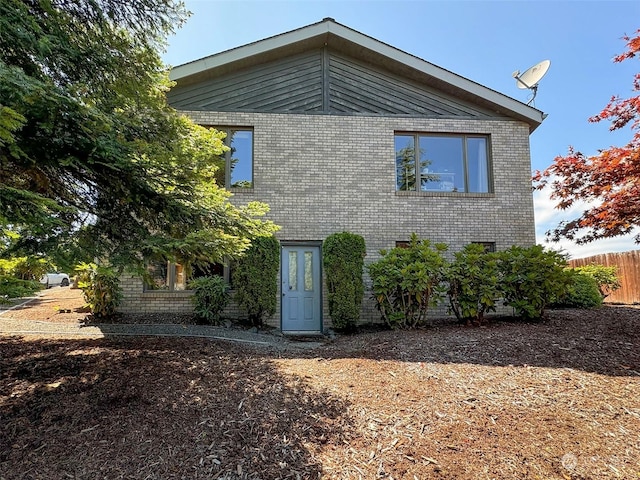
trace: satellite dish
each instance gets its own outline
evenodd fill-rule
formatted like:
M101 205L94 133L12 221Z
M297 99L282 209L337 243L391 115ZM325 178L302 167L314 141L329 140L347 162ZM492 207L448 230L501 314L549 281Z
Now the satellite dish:
M544 77L550 66L550 60L545 60L527 69L522 75L519 71L514 71L512 75L516 80L516 84L519 89L530 89L533 93L531 98L527 103L527 105L533 103L536 95L539 81Z

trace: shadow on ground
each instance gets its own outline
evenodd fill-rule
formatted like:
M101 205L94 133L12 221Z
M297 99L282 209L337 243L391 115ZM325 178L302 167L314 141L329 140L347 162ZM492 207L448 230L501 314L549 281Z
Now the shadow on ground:
M322 468L311 451L329 441L338 445L349 428L345 403L326 392L316 393L300 379L279 373L265 352L231 344L191 339L45 340L27 341L15 338L0 338L0 474L1 479L102 478L192 479L299 478L318 478Z
M557 310L549 312L549 321L541 323L528 323L496 321L486 327L473 327L453 325L410 331L396 331L384 330L340 336L335 343L315 352L329 358L360 358L412 362L463 363L493 366L526 366L576 369L611 376L640 376L640 309L630 307L606 306L595 310Z

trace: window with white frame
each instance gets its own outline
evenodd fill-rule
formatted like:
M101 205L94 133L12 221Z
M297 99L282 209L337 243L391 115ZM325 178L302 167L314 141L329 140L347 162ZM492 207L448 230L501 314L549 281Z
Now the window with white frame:
M489 136L483 135L408 133L395 133L396 175L396 190L401 191L480 193L488 193L492 192L489 147Z

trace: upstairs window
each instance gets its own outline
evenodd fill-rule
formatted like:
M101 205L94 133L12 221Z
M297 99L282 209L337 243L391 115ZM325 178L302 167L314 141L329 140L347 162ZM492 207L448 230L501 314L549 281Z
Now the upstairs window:
M216 127L216 129L227 134L224 143L231 149L224 154L225 160L224 171L219 172L218 183L227 188L253 188L253 130L246 128Z
M396 175L396 190L402 191L481 193L489 193L491 189L491 181L488 137L476 135L443 135L411 133L397 133L395 137Z

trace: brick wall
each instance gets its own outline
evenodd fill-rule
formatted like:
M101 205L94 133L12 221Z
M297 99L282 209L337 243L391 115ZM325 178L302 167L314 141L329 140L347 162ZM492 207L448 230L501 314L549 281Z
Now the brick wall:
M348 231L364 236L367 248L366 264L379 259L379 250L394 247L397 240L408 240L412 232L436 242L446 242L454 252L471 242L495 242L498 250L515 245L529 246L535 242L528 124L506 119L458 119L391 118L376 116L349 116L198 112L185 112L202 125L254 127L254 188L249 191L236 191L232 200L236 205L256 200L270 204L269 218L282 227L276 236L282 240L322 240L333 232ZM417 192L396 192L394 131L483 134L490 136L493 183L493 194L478 194ZM379 316L366 290L362 321L377 321ZM138 293L132 302L148 301L166 306L166 302ZM325 327L330 324L324 292ZM170 308L177 308L185 302L177 298ZM269 322L279 326L279 312ZM370 287L368 276L364 282Z
M193 312L192 291L186 291L148 290L146 292L141 278L133 275L126 274L120 277L120 285L123 291L123 301L117 310L123 313L134 313L138 314L167 312L182 313L188 313ZM223 317L231 319L241 319L243 315L237 305L232 302L223 312ZM273 319L271 323L276 323Z

